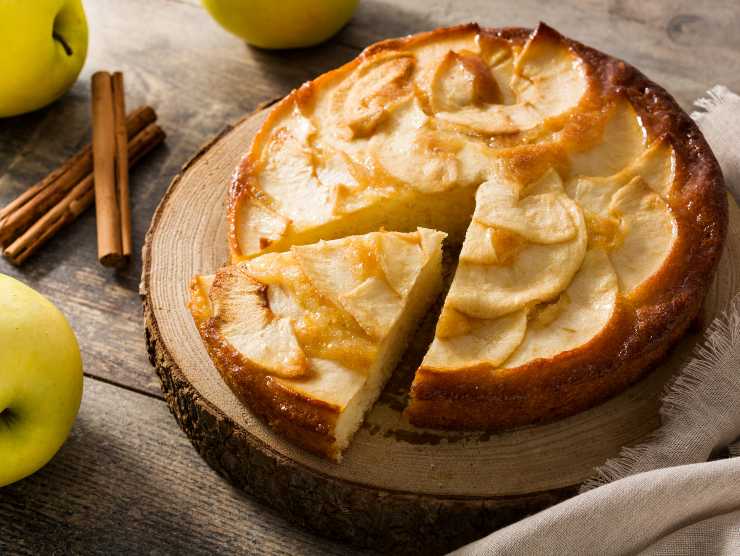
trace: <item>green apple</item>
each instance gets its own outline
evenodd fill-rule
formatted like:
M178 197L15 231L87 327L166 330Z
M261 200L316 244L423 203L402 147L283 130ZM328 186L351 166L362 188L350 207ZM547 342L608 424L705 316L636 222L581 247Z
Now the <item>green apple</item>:
M336 33L349 21L357 6L359 0L203 0L204 6L217 22L228 31L242 38L254 46L270 49L279 49L305 47L314 45L324 41Z
M13 278L0 274L0 487L24 478L44 466L60 448L68 436L80 406L83 386L82 362L76 338L66 319L52 303L37 292Z
M88 28L81 0L0 0L0 118L30 112L51 103L68 90L77 79L86 58L88 39Z

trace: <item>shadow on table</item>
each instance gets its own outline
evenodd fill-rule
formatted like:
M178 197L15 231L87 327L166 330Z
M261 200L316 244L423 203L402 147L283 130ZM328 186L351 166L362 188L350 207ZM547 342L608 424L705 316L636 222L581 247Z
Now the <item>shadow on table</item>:
M317 46L303 49L269 50L245 45L245 55L257 62L265 74L287 93L300 84L353 59L361 49L379 40L429 30L439 26L432 18L427 15L409 11L388 2L360 2L359 9L348 25L343 28L336 36Z
M83 404L72 434L58 454L45 468L28 478L0 490L0 553L49 554L53 553L158 554L200 554L265 552L271 549L277 552L299 554L342 554L342 547L324 541L295 528L275 513L229 485L207 466L180 431L162 401L92 380L86 380Z

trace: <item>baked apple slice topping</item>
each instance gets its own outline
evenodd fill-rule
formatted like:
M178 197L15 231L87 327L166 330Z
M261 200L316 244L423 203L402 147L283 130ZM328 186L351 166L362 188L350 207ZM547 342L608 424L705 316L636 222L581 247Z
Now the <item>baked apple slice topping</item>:
M201 290L220 291L219 283L238 284L244 303L209 296L193 306L223 322L214 330L265 373L307 396L322 396L339 408L350 407L351 395L331 394L331 387L359 393L392 336L396 338L420 280L420 270L436 259L440 241L435 231L413 232L417 226L445 230L451 248L461 247L455 273L417 379L437 373L490 371L492 376L578 350L612 328L622 305L633 308L665 269L679 236L678 221L671 208L676 192L677 162L669 137L651 136L628 98L595 70L584 50L543 24L526 39L508 39L470 27L375 45L351 63L302 87L275 108L255 140L233 188L230 211L232 261L244 265L240 274L202 281ZM226 323L249 309L254 319L244 328ZM282 360L269 351L273 346L286 350Z
M232 390L276 427L292 419L283 432L308 449L337 460L367 412L379 396L418 321L438 295L442 285L441 246L445 234L422 228L412 233L380 232L294 247L288 252L270 253L219 270L214 276L198 276L191 285L191 311L209 352Z

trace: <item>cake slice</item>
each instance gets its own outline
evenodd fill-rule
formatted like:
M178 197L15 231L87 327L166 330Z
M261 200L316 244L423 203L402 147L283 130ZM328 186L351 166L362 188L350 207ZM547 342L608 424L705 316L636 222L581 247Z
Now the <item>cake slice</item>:
M421 228L412 233L380 232L295 247L284 253L270 253L221 269L213 276L197 276L191 283L190 309L212 360L235 395L255 413L291 441L315 453L337 461L380 394L404 350L409 336L441 289L442 232Z

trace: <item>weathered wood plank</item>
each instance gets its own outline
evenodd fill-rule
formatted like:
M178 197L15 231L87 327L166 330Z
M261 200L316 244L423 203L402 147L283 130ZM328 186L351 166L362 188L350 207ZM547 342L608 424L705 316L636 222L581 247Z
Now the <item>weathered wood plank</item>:
M717 81L740 90L740 7L735 0L585 0L493 2L486 0L363 0L354 21L332 42L316 49L278 53L250 49L217 27L196 0L98 0L85 2L91 29L90 57L80 80L68 95L51 107L26 116L0 121L0 205L38 179L89 140L89 76L97 69L122 69L127 75L128 105L154 104L169 135L167 146L152 154L132 174L134 241L140 247L151 215L170 178L199 146L224 126L263 101L282 95L294 86L354 56L357 50L379 39L472 20L491 26L533 24L542 19L569 35L633 63L670 90L684 107ZM274 514L229 487L201 462L160 401L89 380L82 415L68 444L50 466L32 478L0 491L0 553L108 553L122 551L137 553L347 553L345 548L320 541L290 526ZM96 264L94 215L89 213L56 238L19 272L0 259L0 271L17 276L51 297L70 318L80 337L87 373L159 396L159 384L146 358L138 292L140 261L116 275Z
M69 440L51 463L34 476L0 490L0 554L150 554L299 554L334 555L347 554L347 548L301 531L265 507L230 486L203 462L177 426L162 401L87 378L81 412Z
M168 1L131 0L126 2L100 0L86 3L90 30L90 56L80 79L67 96L45 110L0 122L0 206L50 171L89 140L89 76L97 69L121 69L126 73L127 103L130 107L145 103L154 106L168 135L166 146L149 155L131 174L134 246L138 253L152 213L171 178L198 147L225 126L267 99L281 96L300 83L353 57L357 51L332 44L308 51L274 53L250 49L218 27L200 6ZM71 320L81 342L87 373L158 394L159 385L145 355L138 288L141 267L138 255L130 268L115 274L97 264L94 217L91 212L62 232L19 271L0 259L0 272L17 276L53 299Z
M362 48L378 40L431 29L440 26L475 21L488 26L534 26L539 21L544 21L570 36L636 65L671 92L685 108L689 108L692 101L715 83L723 83L733 88L740 88L740 35L736 32L740 25L740 8L735 0L663 0L646 3L642 0L563 0L559 2L542 2L538 0L493 3L488 0L467 0L463 3L446 0L362 0L354 18L333 42L356 48ZM199 0L170 0L187 3L199 7Z

